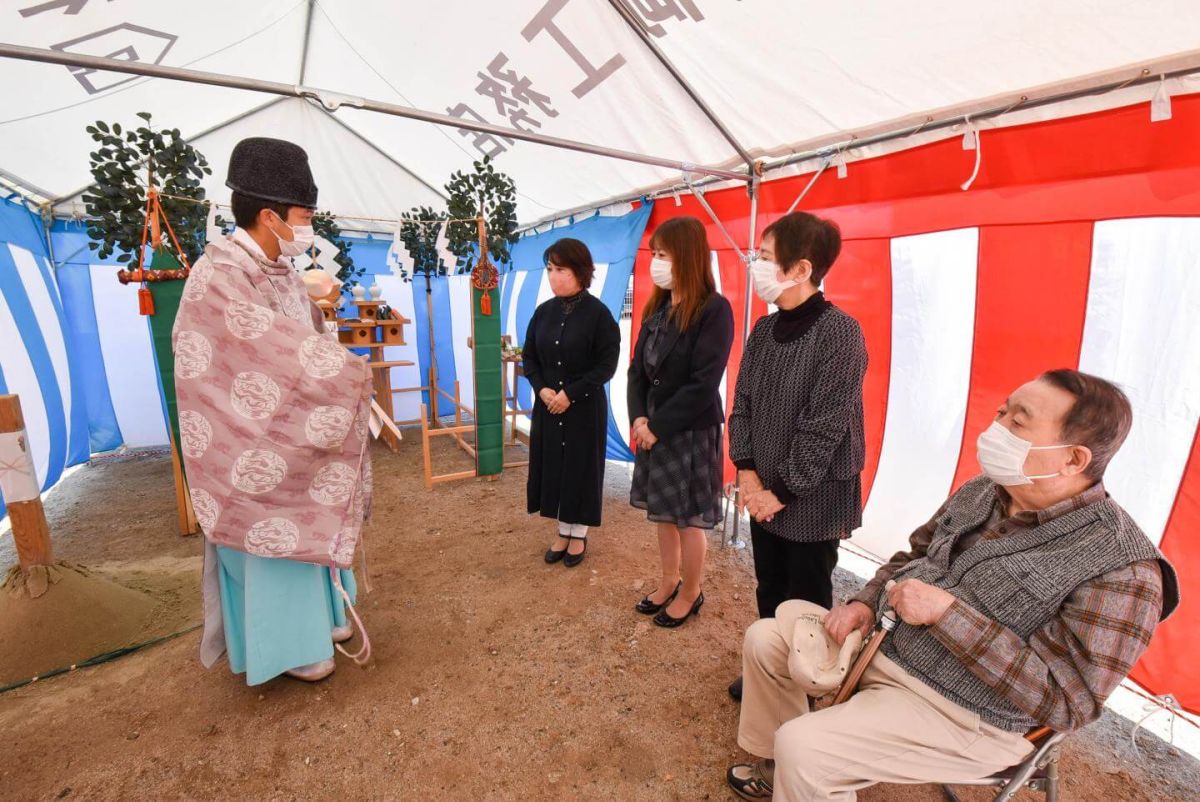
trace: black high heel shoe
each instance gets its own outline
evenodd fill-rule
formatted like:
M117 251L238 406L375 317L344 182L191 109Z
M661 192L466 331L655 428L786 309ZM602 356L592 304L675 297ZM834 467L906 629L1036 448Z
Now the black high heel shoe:
M573 554L566 552L563 562L565 567L572 568L577 566L582 563L586 555L587 543L587 537L577 537L573 536L568 536L569 540L580 540L584 541L584 550L577 554Z
M683 585L681 580L672 593L660 604L653 602L649 596L643 597L635 606L635 610L641 614L650 615L654 615L658 613L671 603L675 598Z
M686 622L689 618L698 613L705 599L702 591L693 603L687 614L681 618L674 618L667 613L665 604L663 608L654 618L653 623L658 626L665 628L675 628L680 626Z

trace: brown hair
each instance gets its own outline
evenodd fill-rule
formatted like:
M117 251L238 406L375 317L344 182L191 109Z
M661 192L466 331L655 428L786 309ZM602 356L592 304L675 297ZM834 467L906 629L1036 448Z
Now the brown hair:
M811 282L818 288L840 253L842 240L839 227L833 222L805 212L794 212L778 219L763 230L763 238L769 234L774 236L774 253L778 264L785 272L801 260L806 259L812 264Z
M1062 423L1062 436L1067 443L1085 446L1092 452L1092 460L1085 472L1086 476L1095 480L1101 479L1109 463L1124 441L1132 425L1132 409L1128 398L1118 386L1101 378L1072 369L1055 369L1042 374L1040 379L1073 395L1075 402Z
M679 300L672 308L670 314L677 327L683 332L694 322L709 299L716 291L711 264L711 254L704 225L696 217L682 216L667 220L657 227L650 239L650 248L664 250L671 255L674 290L664 290L656 285L644 309L644 316L648 317L669 301L674 293Z
M573 273L581 288L586 289L590 287L594 274L594 264L590 252L585 243L577 239L571 238L562 238L553 243L545 250L543 255L544 263L548 265L552 263L556 266L569 269Z

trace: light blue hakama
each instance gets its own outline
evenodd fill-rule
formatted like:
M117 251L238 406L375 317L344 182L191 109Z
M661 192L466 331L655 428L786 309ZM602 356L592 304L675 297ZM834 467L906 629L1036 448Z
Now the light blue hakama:
M328 659L335 653L330 630L346 625L347 619L344 601L334 586L328 567L276 558L266 558L216 546L221 615L229 664L234 673L245 673L247 685L261 684L291 669ZM356 584L352 570L340 569L340 581L352 600L356 599Z

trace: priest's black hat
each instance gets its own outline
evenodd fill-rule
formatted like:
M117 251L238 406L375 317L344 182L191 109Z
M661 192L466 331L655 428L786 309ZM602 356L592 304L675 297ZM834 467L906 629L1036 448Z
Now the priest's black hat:
M292 206L316 208L318 189L314 182L306 151L295 143L273 138L253 137L241 140L235 147L230 158L226 186L242 195Z

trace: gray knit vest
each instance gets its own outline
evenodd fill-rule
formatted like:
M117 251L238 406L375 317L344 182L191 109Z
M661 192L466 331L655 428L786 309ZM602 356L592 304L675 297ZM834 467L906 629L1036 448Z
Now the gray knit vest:
M925 558L912 561L894 574L894 579L916 579L943 589L1026 640L1056 614L1064 600L1083 582L1141 560L1158 559L1163 573L1164 602L1161 617L1165 618L1178 604L1178 586L1173 568L1125 511L1110 497L1009 537L981 540L949 562L953 544L959 537L984 525L992 513L997 485L982 475L961 487L939 519ZM982 720L1008 731L1023 732L1039 724L973 674L924 627L900 623L881 648L889 658L949 700L979 715ZM886 596L882 593L878 609L881 613Z

